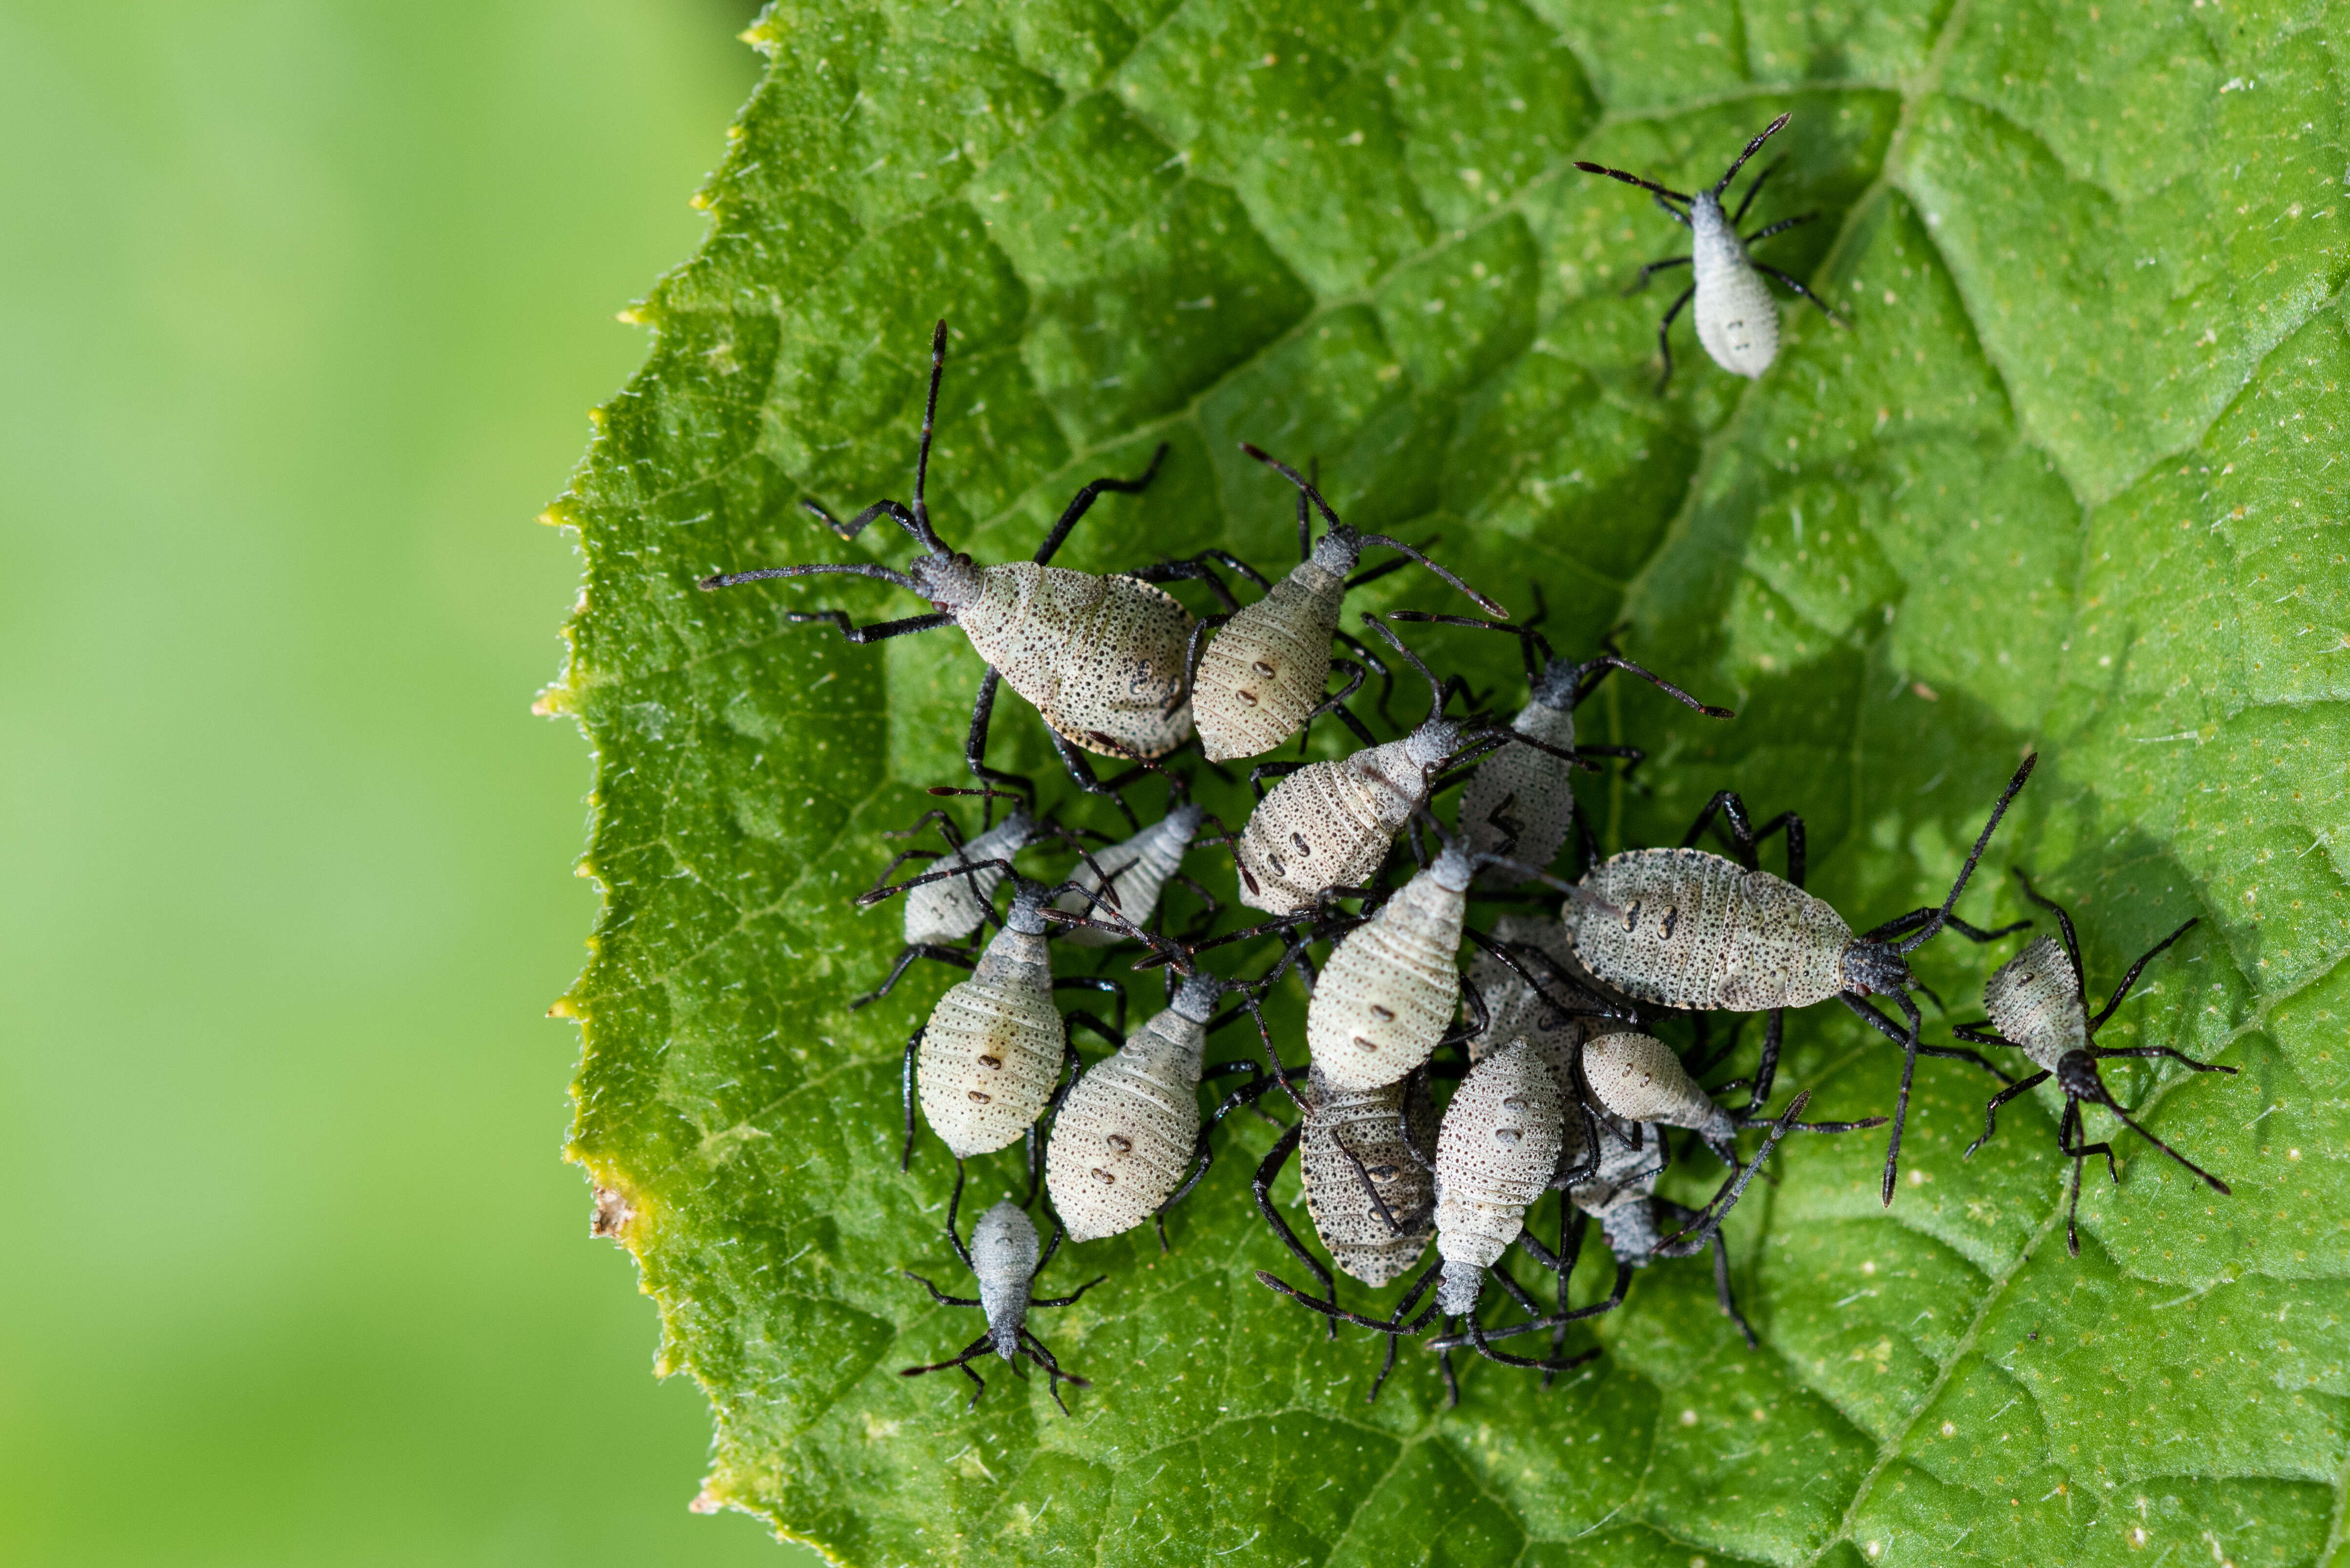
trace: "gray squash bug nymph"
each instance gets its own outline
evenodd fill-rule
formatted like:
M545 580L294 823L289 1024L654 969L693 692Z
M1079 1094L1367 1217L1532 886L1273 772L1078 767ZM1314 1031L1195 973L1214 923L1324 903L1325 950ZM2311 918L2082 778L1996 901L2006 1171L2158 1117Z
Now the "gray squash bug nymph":
M1779 1118L1756 1123L1767 1135L1752 1161L1738 1166L1703 1210L1693 1210L1653 1194L1667 1160L1659 1127L1634 1125L1630 1137L1611 1127L1604 1133L1594 1176L1570 1189L1559 1253L1553 1259L1528 1236L1520 1238L1520 1247L1555 1271L1561 1311L1496 1327L1483 1327L1471 1316L1466 1332L1440 1336L1429 1345L1440 1354L1471 1345L1487 1355L1516 1365L1564 1369L1557 1358L1564 1326L1620 1307L1635 1272L1658 1258L1685 1258L1709 1247L1712 1250L1718 1304L1751 1347L1760 1344L1734 1302L1721 1224L1785 1134L1810 1127L1797 1119L1811 1096L1800 1092ZM1617 1267L1610 1294L1582 1308L1565 1309L1567 1287L1590 1220L1596 1219ZM1493 1340L1547 1330L1554 1334L1552 1363L1503 1357L1487 1348ZM1820 1130L1835 1130L1843 1124L1820 1124ZM1682 1227L1668 1235L1669 1223Z
M1530 687L1530 701L1512 721L1511 732L1549 748L1506 744L1478 764L1461 799L1456 820L1472 852L1505 856L1538 869L1549 866L1579 820L1570 779L1575 765L1594 766L1592 757L1624 759L1626 778L1647 754L1638 746L1577 745L1574 712L1608 674L1618 669L1648 681L1671 698L1708 718L1734 719L1733 710L1708 704L1602 643L1603 652L1580 664L1562 663L1534 626L1513 627L1470 618L1402 609L1389 613L1399 620L1503 631L1519 637ZM1480 874L1480 887L1509 888L1521 878L1493 867ZM1583 826L1586 864L1599 858L1587 823Z
M2101 1059L2168 1057L2197 1072L2237 1073L2234 1067L2197 1061L2168 1046L2105 1048L2095 1045L2095 1036L2131 991L2147 965L2198 923L2189 919L2135 961L2095 1017L2086 1012L2085 984L2074 927L2066 909L2034 890L2020 867L2015 872L2028 898L2056 916L2064 941L2041 935L1990 978L1984 998L1990 1023L1957 1027L1956 1035L1977 1044L2020 1049L2039 1070L2002 1091L1988 1103L1984 1133L1964 1151L1969 1158L1994 1134L1998 1107L2054 1076L2065 1099L2058 1134L2060 1152L2074 1161L2066 1224L2068 1252L2078 1257L2077 1210L2085 1158L2103 1154L2115 1182L2119 1178L2109 1143L2086 1144L2082 1103L2100 1106L2217 1192L2230 1195L2229 1184L2188 1159L2135 1121L2106 1091L2095 1064Z
M1202 1064L1208 1034L1254 1006L1253 999L1216 1018L1218 999L1239 984L1207 972L1186 977L1168 1007L1134 1031L1110 1057L1083 1071L1063 1098L1047 1143L1046 1182L1052 1203L1074 1242L1103 1239L1155 1220L1163 1251L1168 1247L1163 1215L1205 1176L1211 1155L1197 1097L1203 1078L1249 1072L1266 1085L1261 1067L1245 1061Z
M1743 806L1730 791L1713 797L1689 836L1692 844L1719 810L1728 815L1744 854L1761 836L1783 826L1787 836L1790 877L1783 879L1740 862L1689 846L1627 851L1605 861L1584 877L1562 912L1580 963L1599 981L1637 1001L1673 1009L1774 1012L1835 998L1904 1049L1902 1075L1882 1181L1882 1201L1891 1205L1917 1056L1922 1054L1970 1060L2006 1082L2012 1079L1976 1052L1919 1044L1922 1017L1908 992L1918 987L1906 956L1947 927L1980 943L2004 932L1981 931L1950 913L2010 803L2031 774L2037 754L2025 757L1995 805L1941 908L1913 909L1856 938L1843 916L1803 889L1802 819L1788 812L1756 832L1746 827ZM1768 1097L1779 1036L1769 1032L1748 1109L1757 1111ZM1877 994L1893 998L1908 1022L1905 1032L1866 1000Z
M1228 615L1205 618L1191 632L1186 658L1186 683L1205 757L1214 763L1259 755L1281 744L1320 711L1333 709L1351 723L1354 717L1325 697L1346 593L1406 563L1397 561L1352 576L1365 547L1385 547L1424 567L1503 620L1509 612L1413 547L1386 535L1362 534L1342 524L1310 482L1253 446L1242 442L1242 451L1289 480L1321 514L1328 529L1298 566L1256 602Z
M975 1385L971 1403L974 1408L985 1387L984 1379L969 1366L972 1360L991 1352L1011 1365L1024 1355L1046 1372L1054 1402L1068 1414L1058 1390L1061 1383L1089 1388L1090 1380L1064 1370L1044 1343L1025 1324L1032 1309L1070 1305L1108 1276L1097 1276L1064 1297L1039 1299L1033 1296L1035 1280L1055 1255L1064 1234L1058 1227L1040 1254L1036 1228L1024 1210L1008 1199L1001 1200L979 1218L967 1248L956 1232L957 1212L965 1176L959 1162L946 1221L946 1233L955 1251L977 1281L980 1294L976 1299L946 1295L929 1279L904 1270L905 1276L924 1286L938 1304L982 1309L988 1330L956 1355L941 1362L901 1368L900 1376L910 1377L951 1368L961 1369Z
M999 1150L1025 1137L1030 1142L1032 1192L1037 1175L1034 1126L1066 1091L1065 1073L1074 1073L1079 1059L1067 1035L1071 1023L1084 1023L1118 1046L1123 1044L1122 1031L1079 1012L1064 1016L1052 999L1056 988L1108 991L1123 1013L1125 991L1113 981L1091 977L1055 978L1051 972L1045 906L1058 889L1017 875L1005 861L956 867L858 896L862 905L941 879L994 870L1010 875L1014 895L1003 927L976 961L972 978L948 989L908 1042L904 1056L905 1142L900 1168L909 1168L915 1135L915 1104L957 1160Z
M1442 681L1373 613L1360 616L1427 681L1432 696L1429 717L1404 739L1366 748L1343 758L1325 762L1259 763L1250 771L1253 786L1272 776L1281 781L1259 801L1233 846L1244 904L1282 917L1312 908L1326 897L1357 888L1384 863L1398 834L1415 813L1424 809L1441 774L1503 745L1523 745L1573 761L1572 754L1518 732L1494 729L1484 718L1448 719L1443 712L1455 686Z
M1081 915L1098 899L1106 885L1115 888L1121 919L1137 926L1149 919L1168 883L1179 876L1182 859L1206 816L1204 807L1185 802L1171 808L1165 816L1126 839L1098 850L1071 875L1072 890L1055 899L1055 909ZM1107 946L1121 940L1123 933L1104 922L1072 924L1063 939L1075 947ZM1206 890L1193 887L1205 900Z
M1079 753L1159 758L1192 736L1191 713L1180 700L1184 649L1194 622L1189 611L1153 583L1180 579L1202 580L1230 607L1237 603L1204 563L1211 557L1254 577L1253 570L1221 550L1106 577L1048 565L1069 533L1104 491L1136 493L1147 488L1167 450L1162 443L1146 472L1135 479L1097 478L1079 491L1029 561L983 567L943 544L932 526L924 493L948 330L942 320L935 327L911 510L885 498L842 524L814 500L802 504L846 540L884 514L902 527L923 550L904 574L872 563L795 565L712 576L698 584L705 591L772 578L832 574L862 576L890 583L931 602L931 614L859 627L839 610L788 613L786 621L831 623L853 644L959 626L987 666L974 707L965 759L975 777L1033 789L1028 781L985 765L986 738L998 677L1038 709L1072 777L1090 794L1114 794Z
M992 897L1003 874L992 868L992 863L1007 863L1038 836L1039 827L1024 810L1016 808L1003 821L966 843L944 812L933 809L911 828L884 834L891 837L910 836L932 821L950 847L945 857L932 851L907 850L891 860L876 879L876 890L886 885L890 875L910 859L949 859L953 867L972 868L968 876L941 877L905 894L904 923L905 945L881 985L849 1002L853 1012L889 994L912 961L921 957L970 968L975 955L943 944L969 939L986 919Z
M1693 266L1693 284L1670 305L1658 331L1664 369L1657 388L1661 393L1672 375L1669 328L1683 306L1694 300L1694 318L1700 343L1718 365L1739 377L1759 378L1776 358L1780 333L1779 308L1763 278L1773 278L1819 307L1831 321L1842 325L1835 313L1794 276L1751 258L1750 246L1820 215L1814 211L1789 218L1742 237L1737 229L1771 171L1767 167L1750 186L1734 214L1725 213L1721 199L1740 169L1791 117L1783 113L1752 139L1713 187L1692 193L1676 192L1634 173L1579 160L1575 167L1648 190L1661 211L1691 231L1692 255L1669 258L1644 265L1629 293L1644 288L1654 272L1685 265Z

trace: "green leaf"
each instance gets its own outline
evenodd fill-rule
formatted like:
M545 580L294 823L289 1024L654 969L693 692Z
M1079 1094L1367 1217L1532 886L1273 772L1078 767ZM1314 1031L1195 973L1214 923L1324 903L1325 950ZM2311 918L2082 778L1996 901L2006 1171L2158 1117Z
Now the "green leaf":
M777 6L753 31L771 67L706 194L711 240L639 306L654 344L553 517L578 530L588 576L555 709L577 715L598 756L590 872L608 903L569 1012L586 1033L572 1154L593 1172L662 1313L661 1367L701 1381L719 1424L708 1493L853 1563L2314 1563L2343 1538L2350 1138L2350 539L2341 455L2350 408L2342 9L2260 3L1568 5L1562 0L1054 0L1050 3ZM1733 1281L1764 1345L1750 1352L1716 1312L1703 1261L1656 1263L1586 1339L1606 1354L1555 1388L1472 1360L1452 1411L1418 1346L1376 1406L1367 1336L1332 1343L1251 1275L1285 1264L1246 1196L1271 1128L1238 1116L1163 1257L1140 1233L1074 1249L1055 1275L1111 1282L1039 1326L1092 1386L1059 1416L1040 1383L898 1377L975 1332L896 1272L957 1273L939 1229L951 1171L933 1140L899 1174L899 1051L951 976L920 964L885 1003L850 1013L898 948L898 914L847 903L961 762L977 659L953 631L858 649L786 609L911 614L908 598L840 577L703 597L698 576L784 560L903 558L883 529L843 546L797 509L906 494L932 319L954 326L930 493L941 532L983 562L1021 558L1079 484L1173 451L1148 494L1104 499L1059 558L1097 571L1221 545L1278 570L1295 545L1290 494L1235 444L1315 458L1351 523L1440 542L1440 557L1582 652L1621 622L1627 651L1742 715L1716 725L1623 680L1585 711L1590 733L1651 752L1638 782L1583 785L1609 845L1673 842L1714 789L1808 818L1814 888L1864 926L1937 898L2021 752L2045 759L1961 909L1978 922L2026 915L2005 867L2025 865L2080 918L2093 986L2193 915L2107 1034L2237 1066L2235 1078L2118 1064L2110 1081L2146 1125L2234 1183L2221 1199L2113 1125L2120 1185L2091 1170L2071 1259L2053 1098L2020 1100L1970 1162L1989 1078L1959 1062L1922 1065L1897 1204L1877 1204L1878 1137L1796 1137L1732 1220ZM1758 217L1822 212L1765 253L1837 306L1848 330L1791 301L1780 362L1757 384L1716 371L1681 327L1670 393L1653 391L1662 287L1624 298L1633 270L1680 239L1638 192L1573 171L1578 157L1702 182L1780 110L1794 114ZM1830 1116L1889 1110L1898 1059L1845 1016L1796 1016L1784 1075ZM1434 629L1418 641L1509 706L1523 688L1509 639ZM1961 1019L2002 953L1943 939L1920 969ZM1008 698L995 722L998 760L1060 784L1035 715ZM1463 607L1419 572L1361 591L1360 604ZM1020 1180L1011 1153L973 1165L983 1203ZM1576 1299L1608 1273L1594 1241Z

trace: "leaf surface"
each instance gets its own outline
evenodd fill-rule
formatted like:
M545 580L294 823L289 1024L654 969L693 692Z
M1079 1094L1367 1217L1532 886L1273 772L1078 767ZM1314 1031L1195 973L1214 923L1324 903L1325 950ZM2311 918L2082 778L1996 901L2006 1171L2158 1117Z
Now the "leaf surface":
M2350 1137L2350 553L2343 23L2339 5L1637 5L1043 0L1026 5L778 5L753 31L771 67L705 194L711 239L638 308L654 345L551 517L579 531L588 577L552 708L578 717L598 759L589 871L608 891L588 971L561 1008L584 1026L574 1140L662 1312L661 1368L698 1378L718 1419L708 1492L853 1563L2316 1563L2343 1538ZM885 1002L850 1013L899 945L897 911L848 905L961 762L978 659L952 630L858 648L784 612L839 606L862 621L918 611L882 586L837 577L702 596L702 574L796 560L904 559L883 528L843 545L797 508L906 495L932 319L954 326L929 496L942 534L983 562L1024 558L1078 485L1173 450L1149 493L1097 504L1056 564L1107 571L1219 545L1279 572L1295 556L1291 497L1235 443L1315 459L1350 524L1420 540L1581 654L1620 623L1627 651L1741 715L1715 725L1620 680L1584 710L1585 738L1647 747L1642 771L1580 786L1608 846L1675 842L1713 790L1807 818L1813 888L1863 927L1940 897L2002 778L2030 746L2044 760L1960 911L1981 924L2029 915L2004 868L2023 865L2080 919L2093 990L2192 915L2103 1043L2168 1045L2241 1070L2231 1078L2116 1064L2107 1078L2144 1123L2234 1184L2220 1199L2112 1125L2120 1184L2091 1170L2069 1259L2054 1098L2016 1101L1971 1161L1989 1078L1960 1062L1922 1064L1896 1205L1877 1202L1881 1136L1794 1138L1732 1220L1732 1280L1764 1345L1750 1352L1719 1314L1703 1260L1654 1264L1585 1339L1605 1354L1554 1389L1472 1361L1451 1412L1422 1350L1368 1406L1375 1347L1355 1333L1332 1345L1251 1275L1290 1265L1247 1199L1271 1127L1237 1116L1163 1256L1141 1233L1067 1250L1049 1278L1111 1281L1037 1326L1093 1386L1059 1416L1040 1382L899 1377L977 1332L896 1272L960 1278L939 1229L951 1173L935 1140L898 1172L899 1050L953 975L921 963ZM1794 114L1755 218L1821 213L1758 253L1834 303L1846 327L1791 301L1780 361L1756 384L1715 370L1680 325L1670 392L1654 392L1663 287L1622 291L1683 237L1633 190L1575 171L1578 157L1701 183L1776 112ZM1829 1116L1888 1110L1898 1057L1839 1013L1795 1016L1783 1075ZM1510 639L1422 628L1414 641L1509 709L1523 692ZM1960 1020L2005 951L1943 939L1918 963ZM1061 785L1034 713L1006 695L993 759ZM1355 607L1467 607L1411 570L1357 592ZM973 1163L979 1206L1020 1179L1011 1153ZM1668 1180L1685 1199L1711 1186L1700 1158ZM1193 872L1228 893L1230 861L1199 851ZM1576 1299L1609 1272L1594 1235ZM1274 1012L1296 1058L1295 996Z

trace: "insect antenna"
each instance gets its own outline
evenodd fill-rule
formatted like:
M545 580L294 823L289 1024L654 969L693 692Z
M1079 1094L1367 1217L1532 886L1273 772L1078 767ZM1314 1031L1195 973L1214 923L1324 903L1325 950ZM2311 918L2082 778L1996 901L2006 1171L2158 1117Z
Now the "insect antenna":
M2054 900L2043 895L2033 887L2028 875L2020 866L2011 866L2011 871L2017 878L2027 898L2055 914L2064 949L2072 966L2077 991L2086 997L2085 977L2075 929L2067 911Z
M983 870L993 868L1018 877L1016 869L1009 859L992 858L964 863L952 868L928 873L900 883L872 888L857 896L853 901L859 908L869 907L897 894L925 885L960 876L969 876Z
M2027 754L2010 780L1968 857L1943 905L1918 932L1894 944L1897 951L1905 956L1936 935L1944 925L2010 804L2032 774L2037 761L2037 752Z
M696 587L703 592L767 579L821 575L855 575L883 580L911 592L920 592L917 583L910 576L873 563L817 563L713 575L698 580Z
M1797 1094L1779 1118L1766 1124L1770 1129L1763 1144L1752 1161L1731 1177L1709 1201L1697 1222L1651 1246L1651 1254L1690 1255L1715 1232L1783 1137L1800 1125L1798 1117L1812 1096L1807 1089Z
M1711 190L1717 198L1725 191L1742 165L1753 156L1773 135L1788 124L1792 117L1790 113L1783 113L1750 141Z
M1513 635L1521 640L1522 654L1530 684L1540 681L1547 667L1556 659L1551 645L1531 624L1511 625L1476 618L1408 609L1396 609L1387 612L1391 618L1401 621L1484 629Z
M1640 176L1605 165L1577 160L1574 166L1584 171L1599 174L1649 191L1659 196L1687 203L1695 201L1692 195L1669 189Z
M926 492L927 472L932 444L936 412L948 337L948 324L942 317L935 324L931 347L931 365L918 452L916 481L912 511L917 535L934 554L949 554L932 527L927 507Z
M1353 533L1341 522L1312 483L1285 464L1245 441L1240 444L1244 453L1270 467L1292 483L1319 511L1334 530L1346 530L1359 546L1378 545L1395 550L1427 568L1494 617L1506 620L1510 618L1508 610L1467 584L1456 575L1431 560L1417 548L1386 535Z
M1363 611L1358 613L1361 620L1378 633L1428 683L1431 692L1431 709L1427 722L1433 722L1441 718L1448 697L1447 688L1434 675L1427 664L1397 636L1374 611Z

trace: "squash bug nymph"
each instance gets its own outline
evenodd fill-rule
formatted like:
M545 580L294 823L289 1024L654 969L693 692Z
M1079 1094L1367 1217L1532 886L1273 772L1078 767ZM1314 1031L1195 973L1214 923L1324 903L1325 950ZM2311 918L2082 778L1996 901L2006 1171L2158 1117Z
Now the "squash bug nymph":
M946 1295L928 1278L902 1270L942 1305L980 1308L984 1313L988 1330L956 1355L941 1362L901 1368L900 1376L910 1377L956 1367L975 1384L971 1404L975 1407L985 1387L984 1379L969 1366L973 1359L991 1352L1015 1367L1023 1355L1047 1372L1054 1403L1068 1413L1057 1389L1064 1381L1078 1387L1091 1387L1089 1379L1063 1370L1051 1352L1025 1324L1031 1309L1070 1305L1107 1276L1097 1276L1065 1297L1039 1299L1033 1296L1035 1280L1055 1254L1064 1232L1058 1228L1040 1253L1036 1227L1024 1210L1005 1199L980 1216L967 1247L956 1232L956 1217L965 1176L959 1161L945 1231L954 1251L976 1279L980 1293L976 1299Z
M1663 369L1657 389L1661 393L1672 375L1669 328L1683 306L1694 301L1694 319L1700 341L1716 363L1734 375L1759 378L1775 359L1781 327L1777 305L1763 279L1771 277L1818 306L1832 322L1842 325L1836 313L1795 277L1751 258L1751 246L1820 215L1817 212L1803 213L1742 237L1737 228L1775 165L1758 173L1734 213L1725 213L1721 199L1738 171L1792 117L1783 113L1750 142L1713 187L1690 193L1675 191L1625 171L1578 160L1575 167L1649 191L1659 209L1691 232L1692 255L1671 257L1645 265L1628 293L1643 289L1655 271L1691 265L1694 282L1669 306L1658 332Z
M2014 870L2027 897L2056 916L2063 941L2041 935L1988 981L1984 1000L1991 1027L1966 1024L1953 1031L1962 1040L2018 1049L2040 1070L1997 1094L1987 1105L1985 1131L1964 1153L1969 1158L1994 1134L1998 1107L2054 1076L2065 1099L2058 1133L2060 1152L2074 1161L2066 1224L2068 1252L2078 1257L2077 1212L2085 1161L2090 1155L2104 1155L2113 1180L2119 1179L2109 1143L2085 1144L2084 1102L2102 1106L2218 1193L2230 1195L2229 1184L2189 1160L2125 1112L2103 1084L2095 1064L2101 1059L2168 1057L2197 1072L2237 1073L2235 1067L2199 1062L2168 1046L2098 1047L2094 1039L2137 982L2145 967L2199 922L2189 919L2135 961L2095 1017L2086 1012L2085 977L2074 928L2067 910L2033 888L2024 871Z

